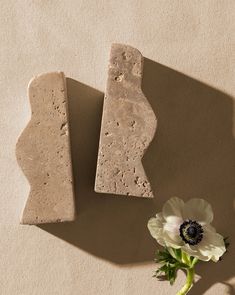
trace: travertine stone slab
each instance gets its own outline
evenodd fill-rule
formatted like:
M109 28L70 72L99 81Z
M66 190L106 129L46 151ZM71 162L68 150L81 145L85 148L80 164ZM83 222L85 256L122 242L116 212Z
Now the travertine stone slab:
M110 193L124 195L130 195L140 197L153 197L153 193L145 172L143 168L141 160L145 151L154 137L157 123L156 117L149 103L141 90L141 85L143 69L143 58L140 52L136 49L126 45L118 44L113 44L111 50L106 93L104 100L103 113L97 166L95 188L95 192Z
M70 150L69 125L67 107L67 101L66 84L64 74L60 72L54 72L41 75L31 80L28 89L28 95L31 103L32 115L30 121L18 140L16 147L16 152L17 160L28 180L31 188L21 219L21 224L33 224L70 221L75 220L75 209L73 188L72 169Z

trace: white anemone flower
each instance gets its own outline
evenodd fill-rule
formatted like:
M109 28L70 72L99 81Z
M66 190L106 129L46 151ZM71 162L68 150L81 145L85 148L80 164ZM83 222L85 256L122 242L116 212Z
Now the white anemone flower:
M166 202L161 213L156 214L156 217L150 219L148 223L148 228L153 238L155 238L159 244L165 247L170 247L176 249L180 249L188 254L188 255L193 256L201 260L206 261L212 260L216 263L226 250L223 236L217 233L214 227L210 224L213 219L213 213L211 205L203 199L191 199L185 203L182 199L175 197Z

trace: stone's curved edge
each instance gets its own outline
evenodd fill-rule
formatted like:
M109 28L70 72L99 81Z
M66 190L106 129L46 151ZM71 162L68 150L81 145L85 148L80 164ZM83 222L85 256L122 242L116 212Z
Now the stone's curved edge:
M20 219L20 224L23 225L34 225L43 224L52 223L71 222L75 221L76 217L76 213L74 216L75 217L67 218L62 218L55 220L57 219L49 219L46 221L37 220L33 219L25 218L23 217L23 213Z
M66 82L64 72L51 72L39 75L31 79L28 85L28 96L30 101L31 111L31 118L23 131L17 140L15 153L18 164L23 172L30 185L29 197L26 201L20 220L20 224L36 224L74 221L76 217L76 213L74 197L73 179L70 146L70 141L67 99ZM57 170L58 166L61 170Z
M63 78L65 82L65 76L64 72L60 71L55 71L51 72L43 73L36 75L29 80L27 90L29 90L29 88L33 86L33 82L34 82L39 79L49 77L47 76L56 75L61 75Z
M104 101L100 137L95 186L95 191L99 193L103 193L150 198L154 197L150 184L143 167L142 163L142 159L153 139L157 128L157 118L151 106L142 90L142 83L144 58L138 49L124 44L114 43L111 47L108 76ZM127 131L131 128L134 133ZM138 133L138 127L142 132ZM133 141L128 139L133 137ZM127 162L131 160L132 164ZM136 124L136 129L133 128Z
M136 48L126 44L118 43L112 43L111 45L111 49L110 53L117 48L120 49L120 48L124 49L128 49L134 52L136 52L136 54L138 54L142 59L143 60L144 58L141 52Z

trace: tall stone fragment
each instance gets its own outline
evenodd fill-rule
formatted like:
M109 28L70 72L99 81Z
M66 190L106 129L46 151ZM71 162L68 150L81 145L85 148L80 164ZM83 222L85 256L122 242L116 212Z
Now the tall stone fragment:
M75 219L75 211L72 170L70 147L69 126L67 106L67 99L66 84L64 74L60 72L53 72L44 74L32 79L28 87L28 91L32 112L31 119L27 126L19 138L16 147L16 156L18 162L29 182L31 188L21 219L21 224L33 224L71 221Z
M106 93L104 98L103 113L98 156L95 187L96 192L151 198L153 195L149 181L143 168L141 160L144 154L155 134L157 122L156 117L149 103L141 90L141 86L143 71L143 57L138 50L129 46L120 44L113 44L111 50Z

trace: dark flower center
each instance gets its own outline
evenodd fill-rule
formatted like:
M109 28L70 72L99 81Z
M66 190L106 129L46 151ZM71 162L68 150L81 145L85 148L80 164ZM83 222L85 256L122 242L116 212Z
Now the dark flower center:
M190 226L187 230L187 233L190 238L195 238L197 234L197 230L194 226Z
M190 220L187 220L182 223L179 229L182 240L186 243L190 245L195 245L199 243L203 238L203 229L201 225L198 222Z

